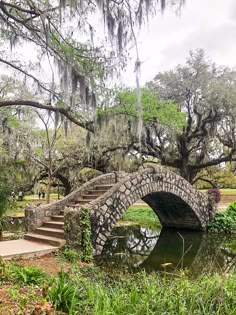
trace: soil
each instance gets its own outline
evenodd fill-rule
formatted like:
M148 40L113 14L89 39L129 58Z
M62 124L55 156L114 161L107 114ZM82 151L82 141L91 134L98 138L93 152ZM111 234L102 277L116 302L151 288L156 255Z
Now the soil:
M42 303L42 290L44 289L36 286L33 287L25 285L15 285L11 283L5 283L0 286L0 315L45 315L63 314L61 313L56 313L51 304L44 301ZM63 271L69 271L71 268L71 264L66 262L53 254L50 254L43 257L17 260L16 263L25 266L33 265L42 269L50 276L56 274L63 269ZM82 264L81 267L87 264ZM0 271L0 277L1 275L1 269Z

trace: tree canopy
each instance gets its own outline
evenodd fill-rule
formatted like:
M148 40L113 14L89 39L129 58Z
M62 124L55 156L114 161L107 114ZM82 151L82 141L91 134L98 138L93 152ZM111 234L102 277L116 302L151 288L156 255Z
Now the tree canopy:
M59 0L53 1L10 0L8 1L0 1L0 39L1 43L0 58L0 63L15 71L22 81L28 83L34 92L31 98L5 99L1 100L0 107L16 105L22 105L35 107L53 111L64 116L78 125L93 131L92 123L94 115L94 110L99 102L99 96L104 89L105 80L110 76L118 73L125 66L127 59L127 44L131 41L136 42L136 31L150 15L155 15L159 10L163 11L166 6L175 6L178 11L184 1L180 0L174 3L169 0L141 0L132 2L125 0L120 1L108 0L84 1ZM41 71L43 65L47 73ZM137 66L140 61L137 56ZM98 22L103 20L103 25ZM23 57L28 54L33 56Z

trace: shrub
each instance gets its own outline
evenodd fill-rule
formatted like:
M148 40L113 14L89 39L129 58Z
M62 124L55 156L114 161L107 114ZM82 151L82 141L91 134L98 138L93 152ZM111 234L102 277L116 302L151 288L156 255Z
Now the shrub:
M209 189L208 192L209 195L213 195L214 199L216 203L219 203L221 199L221 195L219 189L217 188L211 188L213 189Z
M79 175L79 181L83 183L84 183L102 174L101 172L95 169L89 168L84 168L80 170Z
M0 174L0 238L2 237L2 233L3 229L7 226L5 215L5 214L8 209L9 208L13 206L13 203L10 198L10 188L5 177ZM1 173L1 168L0 171Z
M209 223L208 228L209 231L214 232L236 233L236 202L231 202L233 203L230 203L226 211L223 211L216 214L213 220Z

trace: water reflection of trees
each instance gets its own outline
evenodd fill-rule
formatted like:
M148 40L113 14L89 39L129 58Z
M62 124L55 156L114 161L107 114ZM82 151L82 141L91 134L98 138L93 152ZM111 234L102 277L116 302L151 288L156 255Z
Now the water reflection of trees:
M126 226L118 227L113 230L112 235L105 245L103 253L103 260L105 263L122 264L130 266L134 266L141 261L146 259L150 254L155 246L157 240L159 236L160 232L154 231L150 229L141 227L138 225L133 225L131 226Z
M170 271L181 268L187 268L190 274L195 275L205 272L214 271L220 271L227 270L231 265L235 266L236 254L229 245L233 237L226 235L214 235L188 231L180 231L163 229L161 233L136 225L134 226L119 227L113 230L112 236L105 245L102 257L103 263L112 264L123 265L131 267L138 267L143 268L149 271L156 270L165 270ZM183 256L183 250L185 254Z

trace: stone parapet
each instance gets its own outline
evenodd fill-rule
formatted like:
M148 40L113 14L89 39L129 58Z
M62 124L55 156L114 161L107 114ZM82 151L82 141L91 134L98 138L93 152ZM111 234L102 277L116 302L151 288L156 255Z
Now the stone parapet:
M33 231L36 227L40 227L43 223L43 222L48 221L51 216L55 215L59 215L61 211L65 210L65 207L74 202L74 203L87 191L93 189L96 185L109 184L114 184L119 181L128 173L122 172L114 172L112 173L104 174L97 177L87 182L82 185L76 190L71 193L62 199L48 205L41 205L37 206L27 205L25 209L26 225L26 231L28 232Z

